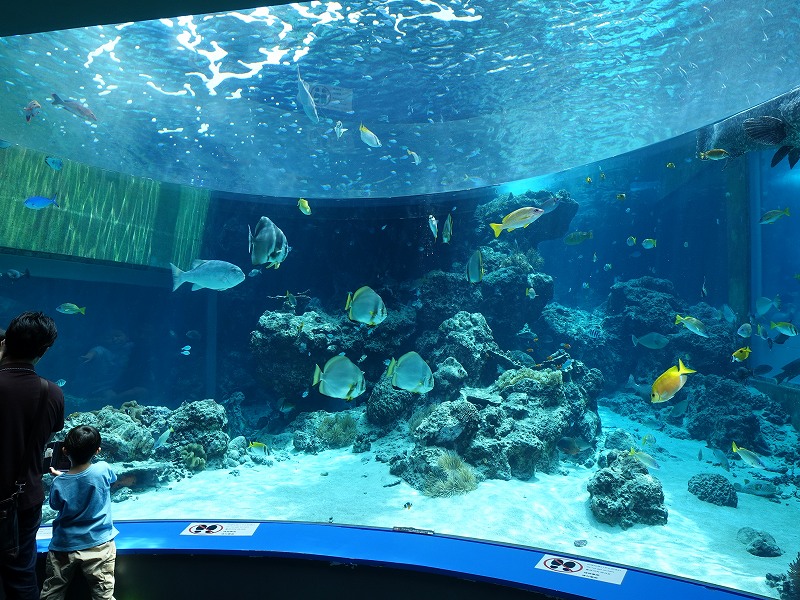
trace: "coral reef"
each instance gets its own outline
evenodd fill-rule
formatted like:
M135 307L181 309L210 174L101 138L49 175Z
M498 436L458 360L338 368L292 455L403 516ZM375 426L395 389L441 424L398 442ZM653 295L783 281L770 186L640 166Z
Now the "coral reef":
M693 475L689 480L688 485L688 491L702 501L721 506L736 507L738 504L738 498L734 487L723 475L704 473Z
M204 451L203 459L211 463L218 463L223 460L228 448L229 436L225 433L228 423L227 415L223 406L210 399L185 403L170 414L169 421L174 430L169 439L174 445L183 446L192 443L200 444Z
M597 471L587 486L590 496L590 508L597 521L627 529L635 524L662 525L667 523L668 512L664 504L664 496L661 483L650 475L646 467L633 458L612 450L608 454L606 458L608 466Z
M388 377L383 376L374 386L366 402L366 416L368 421L377 426L385 428L393 424L408 411L412 410L418 396L407 391L393 388Z
M329 416L324 417L317 427L317 436L325 445L328 448L334 449L352 445L355 439L357 431L357 420L348 413L344 412Z
M426 496L437 497L448 497L465 494L476 489L479 484L475 473L471 467L454 452L445 450L440 452L437 461L437 468L426 478L423 490Z
M183 465L190 471L199 471L205 469L206 465L206 454L205 450L201 444L191 443L180 449L180 455Z
M78 425L88 425L96 427L101 432L102 442L102 459L111 462L138 461L147 459L153 447L153 437L147 428L141 423L124 411L108 406L97 411L82 413L72 413L65 421L65 427L54 439L62 441L69 430Z
M312 454L328 449L341 448L353 444L357 436L359 419L365 411L363 407L353 409L333 414L322 411L300 414L291 425L293 446L296 450Z

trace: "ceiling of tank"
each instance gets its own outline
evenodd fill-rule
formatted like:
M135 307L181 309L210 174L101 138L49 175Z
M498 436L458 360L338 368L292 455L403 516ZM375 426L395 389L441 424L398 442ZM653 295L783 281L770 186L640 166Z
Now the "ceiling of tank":
M0 38L0 140L37 149L59 158L170 182L249 194L338 198L411 196L482 187L554 172L613 156L681 134L783 93L800 82L800 15L793 0L772 1L765 7L749 0L632 2L513 2L488 0L357 2L283 5Z

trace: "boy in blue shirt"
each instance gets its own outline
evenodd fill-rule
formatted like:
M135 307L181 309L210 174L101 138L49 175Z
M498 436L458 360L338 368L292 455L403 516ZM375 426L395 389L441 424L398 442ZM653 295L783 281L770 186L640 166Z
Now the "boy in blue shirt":
M75 427L69 431L64 442L63 450L70 460L72 466L65 474L50 467L51 474L55 475L50 492L50 506L59 512L53 523L53 536L49 546L46 568L46 578L41 595L42 600L63 600L77 568L81 570L92 591L91 600L113 600L116 550L114 539L118 532L113 524L110 509L110 487L117 477L106 462L91 463L92 458L100 452L101 436L96 428L84 425Z

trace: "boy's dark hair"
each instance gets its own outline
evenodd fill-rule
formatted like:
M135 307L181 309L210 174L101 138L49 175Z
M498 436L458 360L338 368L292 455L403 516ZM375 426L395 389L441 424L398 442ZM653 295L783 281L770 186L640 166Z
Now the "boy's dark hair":
M73 465L88 463L100 447L101 443L101 436L99 432L95 427L86 425L82 425L72 428L68 433L64 442L64 448Z
M20 359L33 359L41 357L48 348L52 346L58 335L55 323L52 318L41 312L25 312L14 318L9 325L5 333L5 342L6 354L10 357Z

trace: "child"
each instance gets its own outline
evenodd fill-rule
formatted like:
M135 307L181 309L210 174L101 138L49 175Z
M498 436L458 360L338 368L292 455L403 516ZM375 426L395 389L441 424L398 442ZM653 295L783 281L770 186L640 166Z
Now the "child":
M51 474L55 475L50 492L50 506L59 512L53 523L53 536L49 546L46 568L46 578L40 599L64 599L70 582L77 568L82 571L92 591L91 600L113 600L116 547L113 539L118 533L113 524L110 512L110 485L116 481L116 476L106 462L91 463L92 458L100 452L101 436L96 428L84 425L75 427L68 432L62 448L72 465L67 474L50 468Z

